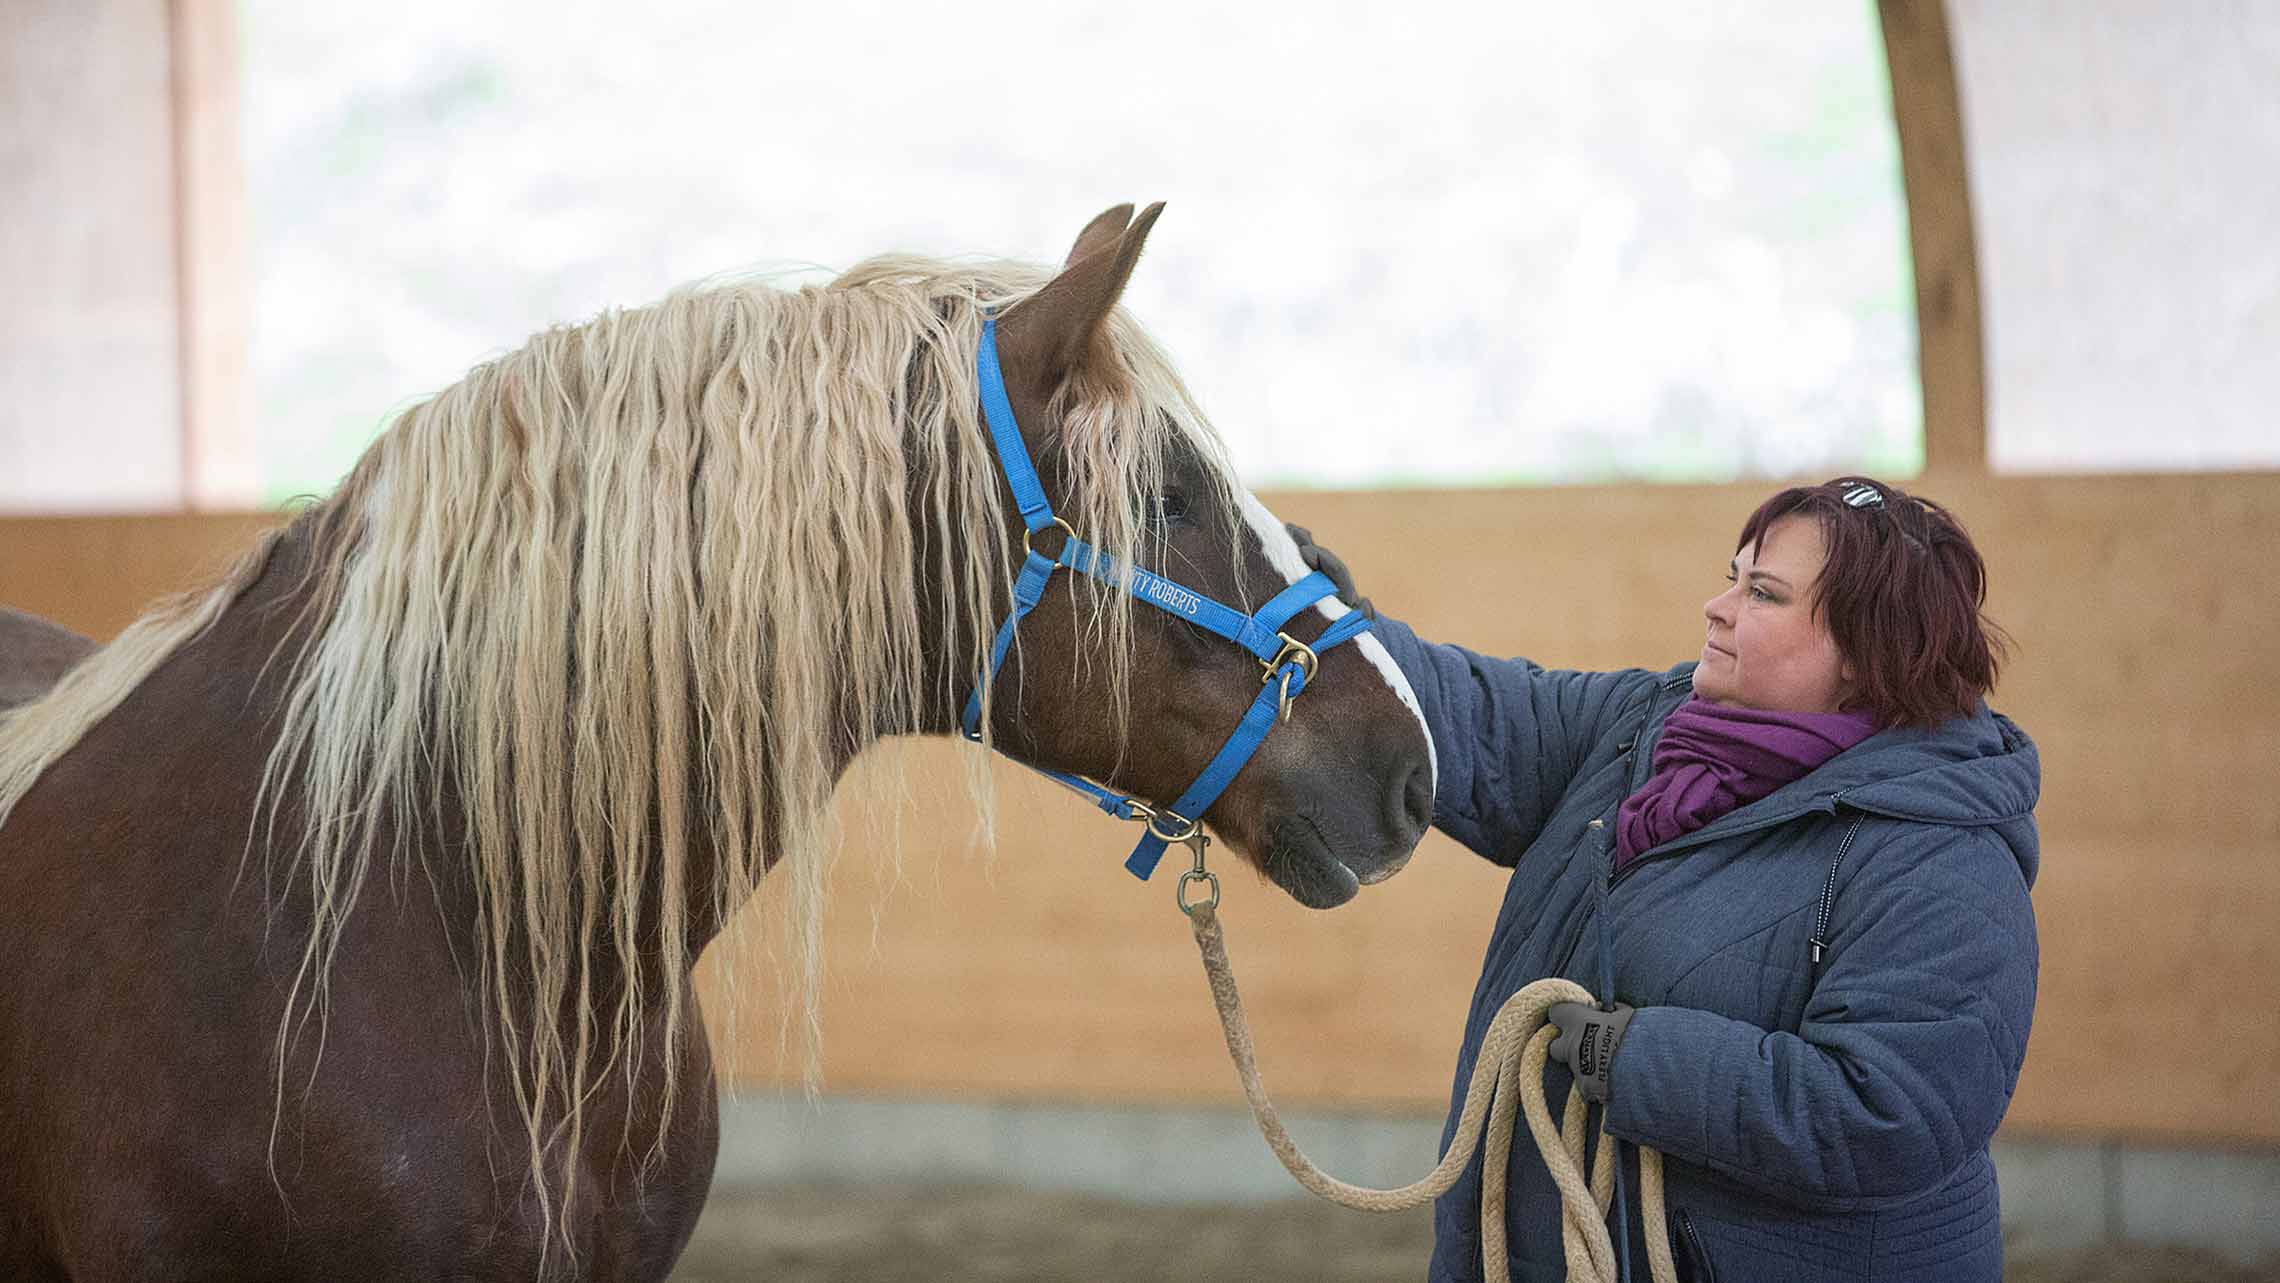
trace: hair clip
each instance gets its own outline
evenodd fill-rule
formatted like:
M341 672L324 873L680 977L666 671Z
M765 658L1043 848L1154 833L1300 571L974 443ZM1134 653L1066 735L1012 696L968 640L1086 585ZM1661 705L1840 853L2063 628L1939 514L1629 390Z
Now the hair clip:
M1847 488L1842 497L1843 502L1850 507L1858 509L1883 507L1885 495L1875 486L1863 483L1857 483Z

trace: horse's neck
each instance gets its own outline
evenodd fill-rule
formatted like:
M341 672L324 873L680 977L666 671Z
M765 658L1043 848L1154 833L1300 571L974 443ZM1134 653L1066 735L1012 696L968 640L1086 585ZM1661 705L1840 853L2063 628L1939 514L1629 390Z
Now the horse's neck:
M227 752L250 794L268 759L299 653L321 621L311 606L319 590L320 541L336 537L323 522L305 518L276 538L261 569L211 628L183 647L182 664L197 671L196 691L245 710L227 730ZM949 734L957 730L962 704L980 660L967 643L974 622L958 615L956 594L923 572L916 586L922 638L921 719L919 726L864 726L849 708L825 719L833 734L822 746L827 770L837 779L870 744L890 732ZM713 849L708 827L691 824L682 904L687 940L698 950L725 926L715 909L722 854ZM435 781L438 806L417 808L422 831L408 836L408 845L431 856L442 852L438 873L454 867L450 854L467 850L468 830L456 778ZM764 831L750 836L754 851L728 855L772 864L784 845L779 816L770 813ZM685 814L699 818L712 813L700 779L658 782L684 791ZM153 690L144 710L157 726L182 712L165 706L182 698L182 691ZM922 524L913 564L924 569L938 566L932 530ZM451 727L433 725L431 762L450 763ZM289 785L277 842L296 841L300 833ZM444 876L436 886L449 916L462 908L455 888L466 879ZM641 903L661 907L663 886L644 886ZM996 599L981 624L992 627L1009 602ZM848 689L851 683L834 680L833 689ZM393 884L418 887L427 879ZM654 938L656 922L641 934ZM697 760L695 744L684 760Z
M322 623L313 605L321 588L313 570L317 535L306 521L279 535L259 572L209 629L188 641L120 709L156 737L161 728L195 728L186 751L226 758L230 777L243 782L242 796L229 799L229 825L218 829L234 852L242 849L246 832L260 833L273 869L294 867L292 852L306 832L298 779L288 775L277 779L276 815L255 814L253 801L277 738L299 654ZM406 851L429 868L431 878L374 878L371 890L383 895L435 895L445 921L470 930L477 910L473 873L467 862L472 832L449 748L453 728L430 724L431 750L421 756L441 776L414 782L415 795L434 802L407 810L415 831L401 834L385 819L374 836L376 860ZM709 909L718 859L700 825L690 834L683 913L689 939L697 950L720 929ZM662 935L656 913L663 904L662 886L653 870L640 900L649 909L637 937L652 943ZM687 789L688 814L699 815L703 799L692 781L659 784ZM307 887L272 886L287 902ZM213 716L223 708L243 711L227 720ZM179 729L166 738L183 739Z

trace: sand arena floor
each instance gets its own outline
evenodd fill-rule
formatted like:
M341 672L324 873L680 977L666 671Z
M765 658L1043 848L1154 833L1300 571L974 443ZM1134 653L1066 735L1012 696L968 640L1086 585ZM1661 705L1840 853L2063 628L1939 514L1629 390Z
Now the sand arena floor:
M1377 1217L1308 1201L1237 1207L1164 1207L1000 1188L832 1187L804 1185L761 1189L716 1189L675 1279L677 1283L934 1283L945 1280L985 1280L997 1283L1188 1281L1195 1283L1350 1283L1422 1280L1431 1237L1425 1211ZM2204 1253L2123 1244L2058 1255L2011 1254L2006 1283L2280 1283L2280 1259L2252 1269L2228 1265Z

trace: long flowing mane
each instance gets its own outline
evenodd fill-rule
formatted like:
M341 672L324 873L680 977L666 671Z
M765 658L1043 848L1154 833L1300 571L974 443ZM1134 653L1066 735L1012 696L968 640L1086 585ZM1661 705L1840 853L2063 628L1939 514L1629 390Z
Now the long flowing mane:
M846 746L919 727L927 710L954 707L970 674L949 674L929 690L923 653L981 654L1014 570L972 366L984 317L1042 287L1048 274L1020 265L880 257L819 288L721 282L544 333L400 415L332 496L301 519L317 532L306 628L274 671L286 685L250 850L267 852L269 885L308 895L313 918L279 1056L296 1017L321 1016L332 954L373 870L413 867L470 880L479 910L475 967L491 1035L510 1069L541 1199L551 1154L576 1153L587 1095L609 1074L639 1075L633 1040L661 1016L671 1046L686 1035L683 990L696 950L681 906L698 897L725 923L771 865L789 882L790 924L812 1054L829 801ZM1199 451L1217 477L1231 479L1223 450L1162 352L1121 310L1109 320L1106 369L1062 390L1061 505L1088 538L1130 564L1147 530L1142 514L1175 443ZM39 700L0 719L0 820L46 768L168 656L222 615L258 572L259 548L216 587L154 611ZM1119 717L1127 707L1129 596L1097 592L1079 623ZM467 830L457 872L413 844L448 807ZM934 585L944 636L922 636L921 584ZM710 886L693 885L693 852L719 853ZM969 777L986 826L989 797L979 755Z

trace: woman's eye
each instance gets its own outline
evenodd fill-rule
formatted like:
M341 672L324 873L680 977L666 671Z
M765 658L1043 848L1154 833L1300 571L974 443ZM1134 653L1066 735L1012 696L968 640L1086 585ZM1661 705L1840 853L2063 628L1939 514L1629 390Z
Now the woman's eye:
M1772 603L1777 601L1770 591L1766 589L1760 584L1753 584L1748 588L1747 596L1754 600ZM1730 570L1725 576L1725 580L1729 583L1738 583L1738 577L1736 573Z

